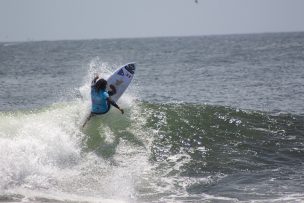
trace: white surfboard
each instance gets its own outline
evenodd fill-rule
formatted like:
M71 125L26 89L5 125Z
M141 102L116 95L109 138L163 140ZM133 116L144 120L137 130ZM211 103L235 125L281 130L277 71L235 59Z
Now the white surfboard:
M110 90L109 86L112 85L114 85L115 86L117 91L115 95L111 96L111 99L116 102L118 101L118 100L127 88L131 82L133 78L135 71L136 68L135 63L129 63L119 68L107 79L107 83L108 83L107 89Z

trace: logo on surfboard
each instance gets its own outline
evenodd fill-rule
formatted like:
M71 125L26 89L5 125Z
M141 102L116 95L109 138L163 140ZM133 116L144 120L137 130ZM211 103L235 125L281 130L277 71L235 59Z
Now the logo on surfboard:
M133 64L129 64L125 66L125 69L130 73L133 75L135 70L135 65Z
M123 76L124 76L123 68L122 70L121 68L117 74Z

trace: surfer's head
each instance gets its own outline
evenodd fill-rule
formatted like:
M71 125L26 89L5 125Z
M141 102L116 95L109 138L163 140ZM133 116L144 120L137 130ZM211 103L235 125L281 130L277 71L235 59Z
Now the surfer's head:
M104 90L105 90L107 85L107 81L106 80L101 78L101 79L98 80L95 85L97 91Z

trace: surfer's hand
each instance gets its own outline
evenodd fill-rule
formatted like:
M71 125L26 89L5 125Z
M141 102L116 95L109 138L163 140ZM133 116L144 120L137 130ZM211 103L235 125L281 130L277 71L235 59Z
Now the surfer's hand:
M96 73L95 75L94 73L94 79L98 79L99 77L100 76Z
M124 110L122 109L118 109L120 110L122 114L124 114Z
M116 92L116 88L112 83L109 87Z

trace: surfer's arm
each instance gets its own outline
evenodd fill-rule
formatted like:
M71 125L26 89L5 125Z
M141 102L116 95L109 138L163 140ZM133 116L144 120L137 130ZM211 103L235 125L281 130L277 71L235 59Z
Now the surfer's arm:
M124 110L119 107L116 102L115 102L109 98L107 99L110 104L121 111L122 114L124 114Z
M97 74L92 81L91 86L94 86L99 77Z

